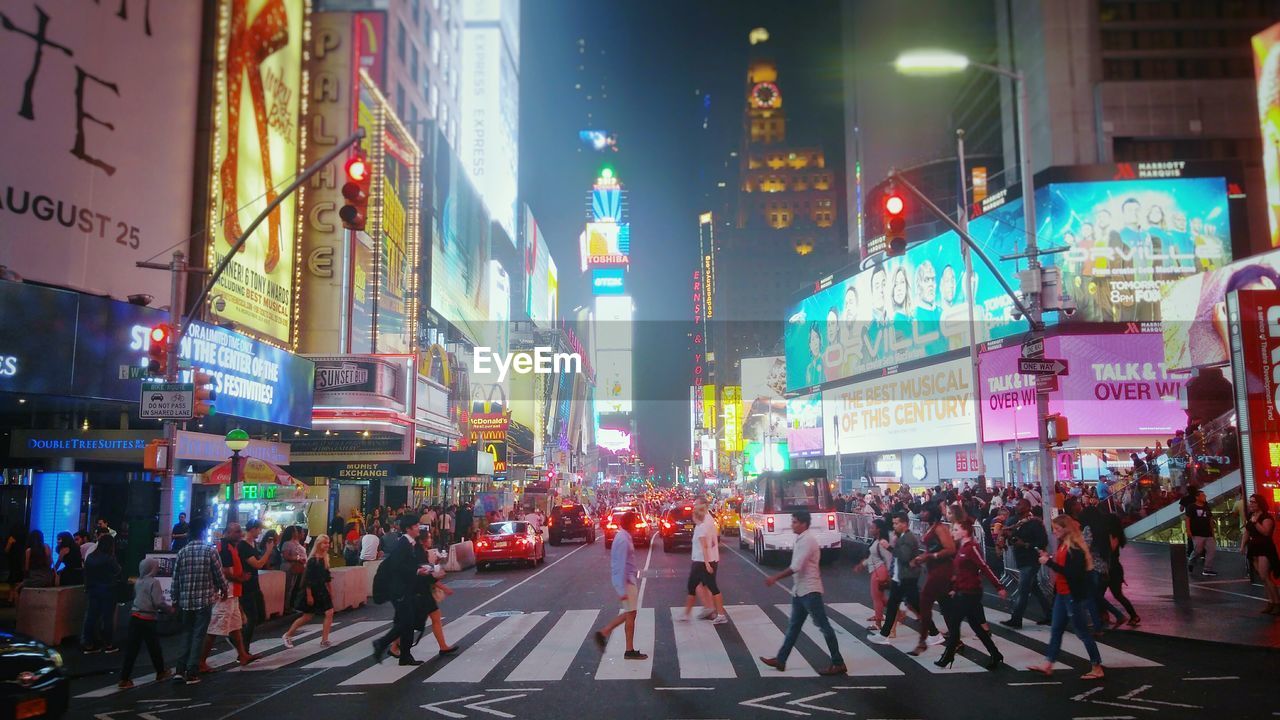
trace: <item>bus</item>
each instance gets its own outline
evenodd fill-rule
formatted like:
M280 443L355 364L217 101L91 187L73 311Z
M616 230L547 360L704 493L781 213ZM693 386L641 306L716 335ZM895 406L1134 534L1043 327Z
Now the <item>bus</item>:
M745 498L742 503L739 548L753 550L757 563L764 564L775 562L790 555L795 543L795 536L791 528L791 513L798 510L808 511L811 516L810 532L814 533L822 550L822 562L828 563L834 560L840 551L842 540L837 524L836 507L831 486L824 469L797 469L785 471L763 473L758 477L757 492Z

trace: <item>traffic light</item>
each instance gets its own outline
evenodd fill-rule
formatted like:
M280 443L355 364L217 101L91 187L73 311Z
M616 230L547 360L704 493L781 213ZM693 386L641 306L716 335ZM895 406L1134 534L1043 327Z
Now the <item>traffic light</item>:
M1066 442L1070 436L1067 418L1057 413L1048 415L1045 419L1045 435L1047 444L1060 446Z
M907 245L905 234L906 224L905 215L906 205L902 196L895 191L890 191L883 199L886 256L895 257L903 255L906 251Z
M363 153L357 152L348 159L345 168L346 181L342 188L342 194L347 203L339 210L339 216L345 228L352 230L361 230L365 228L371 183L370 167Z
M168 358L172 335L170 326L166 324L162 324L151 327L148 337L148 373L154 377L162 377L168 375Z
M195 370L192 376L194 388L193 417L202 418L216 415L216 407L214 402L217 398L217 393L213 386L214 378L211 374L201 370Z

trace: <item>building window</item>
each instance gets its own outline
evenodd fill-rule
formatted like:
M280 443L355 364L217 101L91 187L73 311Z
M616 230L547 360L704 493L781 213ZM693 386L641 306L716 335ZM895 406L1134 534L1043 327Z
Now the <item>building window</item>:
M411 61L410 65L411 71L411 76L414 87L418 87L420 75L420 63L419 52L416 44L411 46Z
M440 44L439 33L437 29L432 28L430 32L430 38L429 45L431 52L431 62L433 66L439 67L441 54L441 48Z
M406 29L403 23L397 25L397 37L396 41L397 45L397 55L402 65L406 62Z
M414 23L417 26L420 22L420 0L410 0L410 5L412 9L412 15Z
M438 92L437 87L433 82L429 87L429 108L432 118L439 118L438 107Z

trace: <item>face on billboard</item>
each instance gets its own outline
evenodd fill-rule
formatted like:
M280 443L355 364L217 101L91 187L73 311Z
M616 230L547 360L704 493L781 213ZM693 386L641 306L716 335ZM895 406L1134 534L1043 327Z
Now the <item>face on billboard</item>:
M1268 210L1271 247L1280 246L1280 22L1252 38L1257 82L1258 109L1263 151L1262 161L1265 180L1266 203Z
M1233 263L1218 270L1186 278L1167 288L1161 304L1164 344L1164 361L1169 368L1185 369L1226 364L1229 360L1229 327L1226 300L1228 293L1237 290L1268 290L1280 287L1280 250Z
M264 1L224 0L219 3L218 60L214 91L214 130L209 235L210 261L220 262L249 223L276 198L277 190L297 173L300 153L298 120L302 92L302 54L305 14L308 4L305 0ZM211 293L213 314L250 330L286 343L290 342L294 296L294 258L297 229L297 194L285 199L252 234Z

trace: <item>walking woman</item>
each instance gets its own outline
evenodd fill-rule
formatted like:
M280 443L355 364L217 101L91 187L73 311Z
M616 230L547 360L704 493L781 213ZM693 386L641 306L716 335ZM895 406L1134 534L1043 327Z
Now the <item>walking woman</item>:
M1255 494L1249 497L1247 508L1248 517L1245 525L1246 535L1244 539L1246 553L1250 563L1262 580L1267 594L1268 602L1262 613L1280 616L1280 590L1275 583L1280 572L1280 561L1277 557L1277 549L1272 536L1276 529L1276 523L1265 497L1259 494Z
M302 613L292 624L282 637L286 648L293 648L293 634L301 627L310 621L315 614L323 614L323 625L320 646L327 648L330 644L329 635L333 620L334 610L330 585L331 581L329 549L331 539L325 535L319 535L316 541L306 565L302 583L303 604L301 608Z
M1119 518L1113 514L1107 512L1108 532L1111 550L1111 564L1107 587L1113 596L1129 614L1127 625L1134 628L1139 625L1141 620L1130 600L1125 595L1123 590L1124 580L1124 569L1121 563L1121 550L1128 542ZM1120 619L1117 619L1116 627L1120 626Z
M889 569L893 559L889 541L891 536L889 524L885 519L876 518L872 525L872 538L868 557L854 568L855 572L865 569L870 574L870 588L874 609L873 616L867 619L874 629L878 629L884 618L884 612L886 605L886 592L891 582Z
M1052 613L1051 636L1043 665L1029 666L1030 670L1051 676L1068 620L1072 625L1074 632L1084 645L1091 663L1091 670L1081 677L1088 680L1104 678L1104 672L1097 646L1088 628L1087 607L1091 592L1090 569L1090 555L1079 525L1075 520L1064 514L1056 516L1052 522L1053 532L1058 541L1058 547L1054 557L1042 550L1039 562L1054 571L1055 596Z
M912 566L924 565L927 573L920 595L919 617L920 623L918 645L909 654L919 656L927 649L926 643L931 635L936 637L937 633L932 616L932 609L935 601L940 601L950 593L955 551L955 542L946 526L941 521L941 508L934 503L921 508L920 517L927 527L922 538L925 552L911 561Z
M294 526L289 526L283 529L280 551L282 567L285 573L285 587L284 604L286 613L292 613L298 605L298 594L302 584L307 562L307 554L301 543L297 540L298 528Z
M935 664L943 668L950 666L961 646L960 641L961 620L966 621L987 650L990 660L986 668L993 670L999 667L1003 661L1003 657L993 641L983 608L982 599L982 578L986 579L999 589L999 595L1002 600L1007 599L1007 592L986 562L979 544L974 539L974 524L972 519L964 518L953 525L957 545L952 583L953 593L952 598L944 613L948 630L947 643L942 656Z
M445 639L439 602L454 592L440 581L438 577L443 577L443 571L437 566L432 573L421 574L416 577L415 598L415 629L417 633L414 645L425 635L426 624L429 619L441 655L448 655L457 651L457 645L449 646ZM420 532L414 550L415 561L420 566L432 563L432 532ZM401 652L398 641L394 641L388 653L395 657L399 657Z

